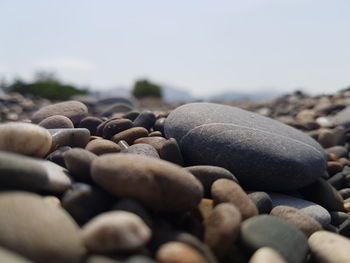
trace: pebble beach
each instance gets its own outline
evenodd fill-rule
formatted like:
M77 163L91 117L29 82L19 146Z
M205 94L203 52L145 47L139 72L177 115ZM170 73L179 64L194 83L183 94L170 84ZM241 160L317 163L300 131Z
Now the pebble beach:
M31 262L48 263L229 263L350 263L350 89L345 89L330 95L312 96L297 92L264 102L194 102L175 105L142 103L130 98L114 97L100 99L83 97L61 102L55 102L23 96L19 94L2 94L0 101L0 262L19 263Z

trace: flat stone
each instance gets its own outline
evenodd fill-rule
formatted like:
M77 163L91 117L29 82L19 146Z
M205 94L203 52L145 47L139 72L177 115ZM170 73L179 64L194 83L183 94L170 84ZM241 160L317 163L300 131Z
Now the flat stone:
M134 127L121 132L114 135L111 139L113 142L117 143L122 140L126 141L130 146L136 139L143 137L148 136L148 132L145 128L141 127Z
M286 195L274 193L268 193L271 198L272 202L272 206L275 207L281 205L289 206L298 209L303 213L313 218L317 221L323 226L326 226L330 224L331 220L330 214L329 213L326 209L319 205L315 203L302 199Z
M91 135L97 135L97 127L103 122L100 118L89 116L82 119L79 124L79 128L85 128L89 130Z
M3 213L0 213L0 245L12 250L38 263L45 263L49 262L56 263L75 263L80 262L85 254L85 251L81 237L81 233L79 228L68 214L61 208L45 202L41 196L24 192L2 192L0 195L0 209Z
M113 135L133 127L133 122L127 119L113 119L115 120L108 121L105 125L103 129L102 134L103 138L108 139L109 139L114 136Z
M270 213L270 215L276 216L287 221L289 223L293 225L303 232L307 237L311 236L314 232L322 230L322 227L318 221L317 221L313 218L307 215L306 215L299 210L295 208L288 206L275 206Z
M90 169L92 161L98 156L89 151L79 148L73 148L64 153L64 158L65 164L70 173L77 181L84 182L91 182L91 178Z
M157 262L162 263L180 263L184 262L199 263L208 263L208 261L197 251L191 247L183 243L174 241L172 241L164 244L157 250L155 258L156 258Z
M239 210L233 205L229 203L221 203L215 207L210 215L205 219L204 224L205 231L204 236L204 241L212 250L218 258L223 258L229 251L233 244L239 236L241 219L241 214Z
M308 241L311 253L312 258L316 259L316 262L325 263L332 263L349 262L350 240L340 235L336 234L326 231L318 231L311 236Z
M134 198L156 210L167 211L185 211L196 207L200 201L203 195L203 188L199 181L191 174L182 169L180 166L162 160L139 155L119 153L117 154L105 154L95 159L92 164L91 172L93 180L99 185L107 191L116 196L130 198Z
M47 129L68 128L74 128L74 126L71 120L68 118L62 115L54 115L49 117L48 117L41 121L38 125Z
M90 133L88 129L82 128L77 128L73 129L48 129L48 130L52 136L52 141L51 152L59 148L59 147L66 146L84 148L87 144L89 141L90 137Z
M204 188L204 193L205 197L211 197L211 189L212 185L216 180L221 179L227 179L232 180L238 183L238 181L234 175L231 172L224 168L215 166L205 165L198 165L196 166L190 166L183 169L185 169L194 175L202 184Z
M153 126L156 120L156 117L154 113L150 111L142 111L134 121L133 127L142 127L148 130Z
M265 192L254 192L248 194L249 197L253 202L256 206L259 212L259 214L269 214L272 209L272 201L270 196Z
M82 103L78 101L65 101L67 102L62 102L55 104L48 105L43 107L33 114L31 119L34 123L38 123L45 119L46 118L55 115L62 115L69 118L73 123L75 127L77 127L79 123L83 118L87 116L88 112L88 110L86 106Z
M158 153L157 151L152 145L143 143L138 143L140 144L136 144L132 145L125 150L124 150L121 152L127 153L141 155L147 156L153 158L160 158Z
M89 251L103 253L135 251L143 247L148 242L151 237L151 231L141 218L134 214L124 211L111 211L100 214L83 226L83 236L85 244Z
M50 133L46 129L34 124L27 123L13 122L8 123L0 124L0 151L7 151L21 154L30 156L41 157L45 156L49 151L51 147L52 141Z
M248 263L288 263L284 259L278 252L273 249L269 247L262 247L256 251L250 259Z
M97 155L100 155L108 153L117 153L121 151L121 147L117 144L109 140L103 139L96 139L91 141L86 145L85 149Z
M4 189L17 189L35 191L45 191L57 193L63 192L71 186L71 181L67 175L67 171L62 167L49 161L24 156L12 153L0 151L0 186Z
M258 211L257 208L250 198L238 184L232 180L226 179L218 179L212 184L211 191L211 195L213 199L215 205L225 202L231 203L237 207L241 213L243 220L258 215Z
M172 137L177 140L186 163L190 165L213 165L223 167L229 170L236 176L243 187L258 190L292 190L300 188L313 182L322 175L326 167L326 157L322 147L310 137L295 129L276 121L251 112L228 106L209 103L191 103L179 107L170 113L165 122L165 134L168 139Z
M259 215L246 220L242 223L240 239L243 246L252 254L261 247L270 247L275 250L289 263L301 263L305 261L308 250L308 246L307 239L303 233L298 229L284 220L274 216L266 215Z

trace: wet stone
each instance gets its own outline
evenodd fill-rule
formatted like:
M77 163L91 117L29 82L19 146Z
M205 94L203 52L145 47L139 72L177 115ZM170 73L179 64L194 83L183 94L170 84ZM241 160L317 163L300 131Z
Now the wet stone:
M108 153L117 153L121 151L121 149L119 145L109 140L103 139L96 139L91 141L86 145L85 149L97 155L100 155Z
M60 115L54 115L49 117L48 117L41 121L38 125L47 129L51 129L68 128L74 128L74 126L71 120L68 118L64 116Z

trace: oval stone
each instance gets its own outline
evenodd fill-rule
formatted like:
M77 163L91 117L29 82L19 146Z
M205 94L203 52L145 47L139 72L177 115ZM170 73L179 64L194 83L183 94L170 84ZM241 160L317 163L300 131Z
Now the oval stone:
M210 103L192 103L181 106L170 113L165 122L165 134L167 138L175 138L178 142L186 162L191 165L211 165L223 167L235 174L243 187L258 190L292 190L300 188L313 182L322 175L326 167L326 156L322 148L314 139L291 127L266 117L234 107Z
M248 263L287 263L280 255L280 254L273 249L268 247L264 247L257 250L250 259Z
M52 140L50 133L46 129L34 124L26 123L19 123L11 122L9 123L0 124L0 150L4 151L8 151L30 156L42 157L46 155L51 148Z
M182 211L191 209L196 207L200 201L203 195L203 188L200 182L190 173L184 170L180 166L158 159L134 154L120 153L115 154L106 154L97 158L92 162L91 173L93 180L99 185L107 191L116 196L134 198L156 210L167 211Z
M74 128L74 126L71 120L68 118L64 116L60 115L54 115L49 117L48 117L41 121L38 125L47 129L52 129L69 128Z

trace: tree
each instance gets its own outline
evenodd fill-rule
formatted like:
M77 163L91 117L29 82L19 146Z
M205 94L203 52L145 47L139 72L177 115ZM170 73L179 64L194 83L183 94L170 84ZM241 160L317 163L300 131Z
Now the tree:
M147 80L139 80L135 82L132 92L133 96L140 99L140 98L151 97L161 98L162 96L162 90L160 86L156 84L152 83Z

